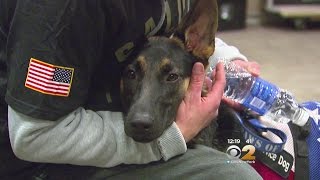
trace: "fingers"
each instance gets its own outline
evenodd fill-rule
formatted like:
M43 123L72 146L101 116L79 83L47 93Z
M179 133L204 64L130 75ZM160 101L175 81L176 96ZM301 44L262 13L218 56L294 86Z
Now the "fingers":
M247 69L251 74L255 76L259 76L260 74L260 65L256 62L249 62L248 68Z
M209 79L205 79L205 75L204 66L200 63L195 63L193 67L192 74L190 80L189 86L185 97L181 103L178 109L176 119L176 123L184 137L187 142L198 134L202 129L206 127L217 117L218 113L218 108L220 104L222 94L224 87L225 81L223 67L219 66L217 69L217 74L215 78L215 85L210 85L213 83ZM219 95L210 92L214 91L208 91L211 93L211 97L207 96L208 97L201 97L202 87L204 82L209 85L216 90Z
M210 92L212 89L213 82L209 77L205 77L205 87L206 87L208 92Z
M238 111L242 111L243 109L242 105L236 102L225 97L222 97L222 101L228 105L229 106Z
M194 64L192 71L192 73L188 89L186 96L186 98L188 98L191 100L195 99L199 99L199 98L201 95L202 88L204 81L205 76L204 67L202 63L197 62L197 63Z
M259 76L260 74L260 66L257 62L251 61L250 62L241 60L234 60L233 62L239 66L245 69L254 76Z
M215 67L214 69L211 73L211 79L214 79L216 75L216 72Z

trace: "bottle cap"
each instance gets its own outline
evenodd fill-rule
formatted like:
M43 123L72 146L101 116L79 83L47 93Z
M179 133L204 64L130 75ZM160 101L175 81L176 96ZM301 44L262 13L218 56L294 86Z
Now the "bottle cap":
M305 109L301 108L300 109L300 113L299 117L295 120L293 120L293 123L299 126L304 126L307 122L310 116L309 114Z

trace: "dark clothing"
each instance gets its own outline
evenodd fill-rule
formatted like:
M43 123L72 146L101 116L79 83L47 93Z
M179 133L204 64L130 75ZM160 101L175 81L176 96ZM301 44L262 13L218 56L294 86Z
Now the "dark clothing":
M17 2L15 13L12 19L10 28L6 29L7 33L7 44L7 54L5 58L10 67L15 67L9 73L8 85L6 97L7 103L16 110L32 117L36 118L54 120L72 111L80 106L94 110L122 111L119 96L119 82L122 66L127 57L139 40L155 28L160 22L163 10L162 6L169 4L171 17L170 22L172 26L177 25L181 11L177 9L176 1L169 1L170 3L163 3L159 0L143 1L118 0L110 1L86 0L88 1L68 0L44 1L25 0ZM67 97L62 97L44 94L26 87L25 83L28 72L29 62L31 58L53 65L74 69L70 92ZM163 22L163 26L165 27L169 22Z
M7 38L9 33L10 23L13 17L16 1L12 0L3 1L1 0L0 3L0 155L1 153L0 160L0 179L11 179L19 174L27 176L31 176L32 173L34 173L32 169L36 169L40 164L33 163L20 160L16 158L12 151L10 144L7 125L7 115L8 117L7 109L7 105L5 101L5 96L7 84L7 69L6 46Z
M43 168L41 164L22 161L16 158L11 149L8 135L7 120L7 103L16 110L29 116L42 119L55 120L80 106L94 110L122 111L119 96L119 80L122 66L133 48L139 43L139 39L149 34L161 34L176 26L186 12L187 8L187 1L170 1L152 0L148 1L112 0L0 0L0 155L0 179L5 178L3 174L25 177L29 174L39 174ZM55 96L42 93L29 88L25 84L28 73L29 63L31 58L53 65L74 69L70 91L67 97Z

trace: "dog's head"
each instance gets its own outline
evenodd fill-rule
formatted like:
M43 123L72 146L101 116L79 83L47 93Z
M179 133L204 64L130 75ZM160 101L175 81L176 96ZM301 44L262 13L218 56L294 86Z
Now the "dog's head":
M121 81L121 95L126 114L125 121L125 131L127 135L140 142L148 142L153 140L160 136L167 127L170 126L175 119L177 110L184 96L188 86L193 64L197 61L202 62L206 68L208 64L208 59L214 51L214 39L217 28L217 4L216 0L197 0L190 11L184 18L172 37L150 37L144 45L134 57L132 62L126 67L123 73Z

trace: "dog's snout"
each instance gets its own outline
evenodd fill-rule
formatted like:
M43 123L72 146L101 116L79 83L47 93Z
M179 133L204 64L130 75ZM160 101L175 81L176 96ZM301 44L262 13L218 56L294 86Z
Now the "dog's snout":
M130 123L131 127L136 131L141 132L149 131L150 130L152 126L152 122L149 116L138 116L133 119L132 120Z
M148 131L152 125L150 122L141 120L135 120L132 122L131 123L132 128L136 130L141 132L142 131Z
M134 131L140 132L144 132L148 131L152 128L153 122L152 124L152 120L150 116L146 114L140 114L142 115L138 115L134 116L130 123L131 128L135 130Z

